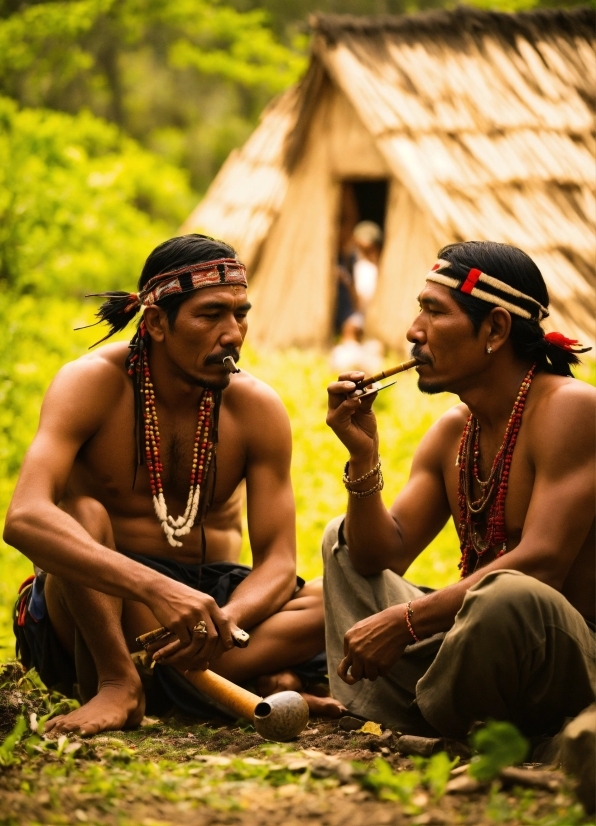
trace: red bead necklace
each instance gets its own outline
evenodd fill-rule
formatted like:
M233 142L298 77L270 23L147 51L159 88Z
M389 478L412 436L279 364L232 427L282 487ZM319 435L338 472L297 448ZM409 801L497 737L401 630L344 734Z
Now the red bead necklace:
M469 415L463 432L456 463L459 467L458 499L459 507L459 533L461 553L460 567L462 579L475 570L482 556L492 548L501 546L496 558L507 552L507 539L504 512L512 457L520 427L527 395L537 367L535 363L530 369L522 382L510 416L503 441L494 459L488 479L484 481L480 479L478 469L480 425L475 416ZM486 531L483 538L479 535L478 524L487 511ZM481 492L477 499L473 499L472 477L478 482ZM471 570L472 554L476 556L475 566Z
M139 366L142 377L140 392L143 398L144 448L155 512L170 545L177 548L183 544L175 538L188 534L195 522L199 506L201 487L214 457L214 444L213 435L215 418L214 413L215 402L213 391L205 389L199 406L197 428L194 439L189 495L184 513L175 519L168 513L163 491L162 477L163 467L160 456L160 438L154 391L150 373L147 350L145 348L140 355Z

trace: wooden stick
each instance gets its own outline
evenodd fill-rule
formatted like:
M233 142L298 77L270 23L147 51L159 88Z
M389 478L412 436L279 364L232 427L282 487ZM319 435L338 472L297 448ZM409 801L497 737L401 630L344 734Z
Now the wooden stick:
M163 639L169 635L170 631L163 626L136 637L136 642L146 650L150 645ZM235 646L241 648L247 648L251 636L245 631L241 629L237 629L232 632L232 638Z
M254 713L257 705L261 702L262 698L231 682L210 670L194 670L185 672L183 676L194 686L212 699L229 709L238 716L243 717L252 722L254 718Z
M380 372L372 376L367 377L356 383L356 389L363 389L369 385L377 382L394 375L411 369L421 363L418 359L413 358L392 368Z

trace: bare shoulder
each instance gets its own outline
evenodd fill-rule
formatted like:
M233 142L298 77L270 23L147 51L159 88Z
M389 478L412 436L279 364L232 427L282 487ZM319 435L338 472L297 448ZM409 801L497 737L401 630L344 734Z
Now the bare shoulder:
M549 374L541 373L535 377L527 403L526 418L531 436L543 451L549 443L552 447L575 444L582 445L587 452L594 451L594 434L596 419L596 388L581 380Z
M244 370L231 378L230 386L223 393L223 405L239 425L251 443L272 442L279 443L291 438L289 418L286 410L278 394L266 383Z
M451 408L445 413L431 426L422 439L416 451L413 464L413 469L420 468L432 469L438 472L442 470L447 459L452 464L458 448L466 421L469 415L469 408L464 404L460 403Z
M125 390L128 380L124 363L128 348L126 343L108 345L64 365L58 372L47 391L42 408L42 418L52 418L57 414L68 419L75 415L82 422L90 418L94 420L101 418L102 411L108 410Z

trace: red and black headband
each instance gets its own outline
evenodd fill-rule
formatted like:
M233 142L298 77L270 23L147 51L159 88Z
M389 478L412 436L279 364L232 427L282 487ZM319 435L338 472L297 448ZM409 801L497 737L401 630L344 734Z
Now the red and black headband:
M125 328L131 319L142 309L157 304L167 296L195 291L208 287L225 286L236 286L247 287L246 269L244 265L234 258L223 258L187 265L153 276L138 293L129 293L121 291L92 294L106 299L96 313L97 323L106 322L111 329L101 341L105 340L115 333Z
M247 287L246 268L242 263L232 258L224 258L211 261L183 266L165 273L161 273L151 278L138 293L130 293L130 303L128 309L133 309L135 305L146 307L154 305L167 296L220 285L234 285Z

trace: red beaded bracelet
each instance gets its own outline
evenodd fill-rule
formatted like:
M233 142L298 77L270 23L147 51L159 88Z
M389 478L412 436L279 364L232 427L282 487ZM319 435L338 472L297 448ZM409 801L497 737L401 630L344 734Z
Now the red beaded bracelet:
M409 631L415 642L420 642L420 640L417 636L412 626L411 619L414 613L411 601L409 601L406 606L405 613L405 619L407 627Z

